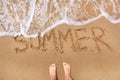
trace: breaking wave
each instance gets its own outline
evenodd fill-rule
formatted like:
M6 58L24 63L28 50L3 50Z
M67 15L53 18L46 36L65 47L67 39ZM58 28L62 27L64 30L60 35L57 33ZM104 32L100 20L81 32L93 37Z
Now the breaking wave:
M37 37L37 33L41 33L41 37L42 36L47 32L56 27L57 25L65 23L71 25L84 25L96 20L102 17L103 16L112 23L120 23L120 0L0 0L0 36L7 36L5 35L13 36L22 35L26 37Z

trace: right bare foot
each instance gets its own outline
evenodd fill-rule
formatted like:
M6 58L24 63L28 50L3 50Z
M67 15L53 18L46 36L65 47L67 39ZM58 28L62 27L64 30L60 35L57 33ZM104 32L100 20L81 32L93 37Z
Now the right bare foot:
M72 80L72 78L70 76L70 65L64 62L63 63L63 67L65 75L65 80Z
M51 64L49 67L50 79L51 80L56 80L56 65L55 64Z

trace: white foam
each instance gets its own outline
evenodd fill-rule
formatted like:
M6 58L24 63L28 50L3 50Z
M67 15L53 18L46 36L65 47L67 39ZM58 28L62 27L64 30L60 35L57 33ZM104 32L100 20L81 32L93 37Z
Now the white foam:
M30 26L30 24L32 21L34 13L36 0L32 0L30 4L31 5L30 9L31 8L29 12L29 14L30 16L25 24L26 30L23 30L26 32L23 33L21 29L21 31L22 33L20 34L24 35L28 30Z
M38 13L44 15L40 17L37 17L43 22L39 22L42 24L39 24L40 29L42 29L42 30L36 30L36 32L32 34L28 34L28 32L36 26L32 26L33 28L30 26L33 20L34 15L36 20L37 16L36 18L37 11L35 14L35 10L37 10L36 5L36 0L31 0L29 3L30 8L28 12L28 16L25 16L26 12L27 13L24 9L24 7L20 9L23 9L24 15L23 13L24 19L21 21L19 18L19 14L18 16L17 10L19 10L20 5L16 8L14 5L13 9L14 7L13 11L15 12L15 19L13 19L8 12L9 11L5 3L8 3L9 5L9 1L3 0L0 1L3 2L3 9L1 6L0 11L5 13L3 14L5 15L0 15L0 25L5 25L0 27L0 36L13 36L22 35L27 38L33 37L37 37L38 36L38 32L40 31L41 35L42 36L57 26L61 24L65 24L81 26L81 25L85 25L98 19L102 17L102 16L104 17L112 23L117 24L115 23L120 23L120 1L118 0L113 0L97 2L97 0L93 0L91 1L87 0L86 2L83 0L79 0L80 4L75 4L75 0L71 0L67 2L66 2L63 0L58 0L60 1L54 0L52 0L52 5L50 2L51 11L53 6L54 5L56 9L57 10L53 13L49 12L49 14L47 16L49 15L49 17L44 16L48 13L46 13L46 12L49 6L48 5L49 1L45 0L37 0L41 2L40 4L42 4L43 1L44 3L44 5L39 9L38 10L42 13ZM88 13L90 12L85 10L88 10L86 9L82 10L81 5L84 3L85 4L84 6L87 8L88 8L87 6L88 4L91 5L90 9L93 9L94 12L92 12L96 14L94 15L90 15L93 13ZM48 22L50 17L51 18L55 14L57 13L60 15L54 17L53 21L50 21L49 24L51 25L47 26L46 27L47 20ZM16 21L18 25L16 26L14 26L15 22L16 19ZM24 5L27 4L27 0L24 2L23 3ZM13 25L9 27L8 28L9 23ZM78 13L80 12L77 10L84 11L87 11ZM8 29L10 30L6 31L4 29L4 26L6 30ZM62 5L61 1L65 3ZM6 16L9 18L4 18ZM70 10L73 10L71 13ZM108 8L111 7L110 9ZM75 11L77 12L72 12ZM14 4L13 2L12 4ZM0 5L2 5L1 3ZM10 6L12 6L11 4ZM94 5L94 9L93 7ZM6 23L5 21L6 19ZM19 30L20 28L20 32ZM82 7L84 8L83 6ZM80 16L77 16L78 15ZM87 19L84 19L85 18Z

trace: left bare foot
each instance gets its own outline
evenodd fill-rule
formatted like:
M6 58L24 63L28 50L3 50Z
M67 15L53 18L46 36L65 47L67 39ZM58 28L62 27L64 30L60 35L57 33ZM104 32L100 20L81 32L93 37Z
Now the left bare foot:
M55 64L51 64L49 67L50 79L51 80L56 80L56 65Z

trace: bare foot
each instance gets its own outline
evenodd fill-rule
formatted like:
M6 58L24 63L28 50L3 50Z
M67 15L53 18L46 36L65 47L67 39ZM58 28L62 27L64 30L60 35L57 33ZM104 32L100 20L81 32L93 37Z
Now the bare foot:
M55 64L51 64L49 67L50 79L51 80L56 80L56 65Z
M72 80L72 78L70 76L70 65L64 62L63 63L63 67L65 75L65 80Z

